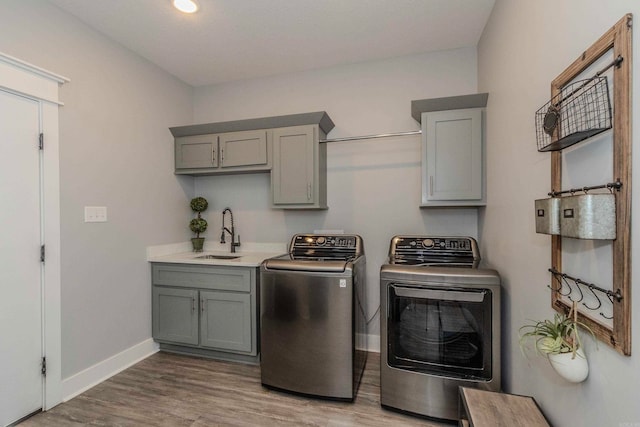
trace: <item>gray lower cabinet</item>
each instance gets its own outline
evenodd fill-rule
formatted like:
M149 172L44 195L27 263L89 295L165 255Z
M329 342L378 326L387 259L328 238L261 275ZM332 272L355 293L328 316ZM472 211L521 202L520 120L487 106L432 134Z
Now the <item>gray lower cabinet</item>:
M252 348L252 330L251 301L250 294L244 294L214 291L200 291L200 300L201 313L200 322L200 342L202 346L207 347L234 351L251 352Z
M326 144L320 144L318 139L326 137L317 124L273 129L273 144L274 160L271 176L272 204L274 208L293 209L326 209Z
M206 266L179 264L152 263L152 328L153 338L160 343L161 349L227 359L254 362L258 362L258 327L257 268L247 267Z
M153 286L153 335L155 339L173 342L193 345L197 345L199 341L198 326L198 313L197 311L198 291L190 289L181 289Z

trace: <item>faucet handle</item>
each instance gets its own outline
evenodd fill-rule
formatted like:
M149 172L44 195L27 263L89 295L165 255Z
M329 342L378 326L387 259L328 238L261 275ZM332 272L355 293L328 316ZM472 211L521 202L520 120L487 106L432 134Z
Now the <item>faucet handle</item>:
M234 244L236 247L241 246L240 237L239 233L237 236L237 243L234 243Z

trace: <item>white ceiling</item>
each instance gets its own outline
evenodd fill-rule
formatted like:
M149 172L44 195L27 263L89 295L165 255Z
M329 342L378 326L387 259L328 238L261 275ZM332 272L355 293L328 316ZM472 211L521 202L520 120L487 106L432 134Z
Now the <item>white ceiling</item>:
M489 16L495 0L197 0L201 11L192 15L181 14L171 6L170 0L48 0L53 4L73 14L90 26L149 60L190 85L199 86L284 73L455 48L476 46Z

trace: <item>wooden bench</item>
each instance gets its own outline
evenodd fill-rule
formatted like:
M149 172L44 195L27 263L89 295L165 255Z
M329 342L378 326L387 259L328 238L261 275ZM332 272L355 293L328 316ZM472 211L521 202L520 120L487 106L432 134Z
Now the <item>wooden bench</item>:
M465 427L550 427L550 423L545 418L535 400L531 397L481 390L473 388L460 387L459 415L460 421L458 426Z

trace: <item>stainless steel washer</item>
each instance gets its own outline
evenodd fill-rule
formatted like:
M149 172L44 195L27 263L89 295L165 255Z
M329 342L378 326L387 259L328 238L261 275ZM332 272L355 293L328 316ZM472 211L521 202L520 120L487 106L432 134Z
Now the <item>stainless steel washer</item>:
M475 387L496 391L500 390L500 279L496 271L478 268L480 258L475 240L467 237L395 236L391 242L388 262L381 267L380 277L381 289L381 363L380 380L381 406L437 419L457 420L458 415L458 386Z
M321 235L299 234L292 237L289 254L263 261L260 269L261 333L261 381L263 385L282 390L334 399L351 400L355 398L366 360L366 321L362 304L365 300L365 259L362 239L356 235Z

